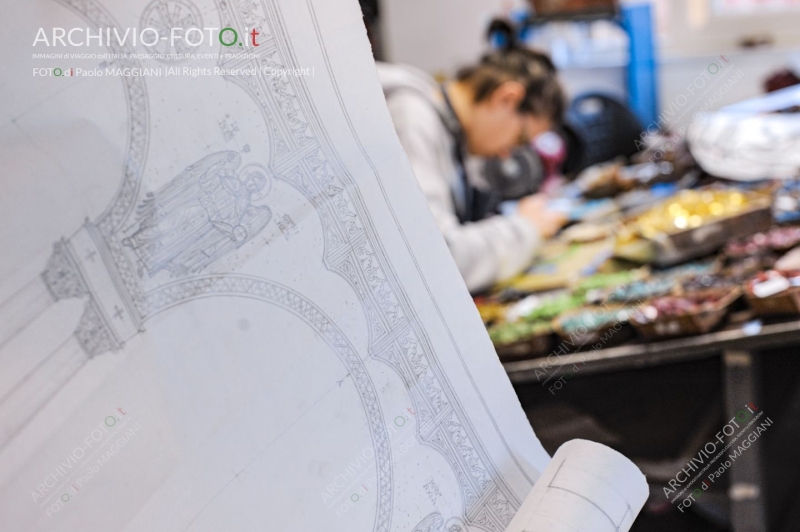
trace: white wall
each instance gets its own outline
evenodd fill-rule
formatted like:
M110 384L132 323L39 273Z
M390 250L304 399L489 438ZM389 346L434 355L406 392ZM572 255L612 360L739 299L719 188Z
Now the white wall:
M392 62L412 64L434 74L445 73L450 74L459 66L473 62L486 49L484 33L490 21L499 14L507 13L510 8L525 4L523 0L381 0L381 16L386 58Z
M781 13L754 14L727 16L716 14L713 5L713 0L653 0L657 7L659 18L659 26L662 52L668 57L691 55L714 55L735 50L743 37L768 34L773 37L776 48L781 49L800 46L800 10Z
M699 110L710 104L709 110L715 110L727 105L753 97L763 93L763 82L770 74L793 63L800 67L800 50L751 50L747 51L735 51L722 54L729 62L725 67L730 69L726 74L722 69L713 75L703 73L714 71L709 65L715 61L719 64L725 63L717 57L721 54L713 55L701 55L678 58L667 58L662 60L659 77L660 107L664 110L671 108L678 109L674 117L666 117L667 121L673 129L686 125ZM705 81L706 86L697 89L693 87L702 85ZM684 97L689 101L682 105Z
M668 123L673 127L679 127L687 123L698 109L710 102L710 110L760 94L765 77L776 70L791 65L800 73L800 12L756 16L722 17L714 15L710 0L652 0L658 11L659 51L659 98L662 109L668 109L675 101L692 98ZM485 49L483 33L491 17L508 12L509 7L525 5L518 0L382 0L382 15L387 57L391 61L413 64L435 74L452 73L457 66L474 61ZM597 68L569 67L561 72L568 93L573 95L590 90L603 90L625 98L625 69L621 66L608 65ZM700 90L691 95L686 89L722 53L741 74L741 79L730 85L725 95L717 94L718 85L712 92L704 94ZM741 50L737 45L742 36L765 33L772 35L776 44L770 49Z

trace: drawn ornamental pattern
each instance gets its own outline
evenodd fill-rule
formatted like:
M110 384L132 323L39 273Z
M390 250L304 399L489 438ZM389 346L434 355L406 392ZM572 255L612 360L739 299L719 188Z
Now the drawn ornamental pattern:
M376 236L356 183L350 177L327 136L301 77L265 75L263 68L284 69L297 67L277 3L273 0L234 0L219 3L224 25L236 26L260 21L259 31L262 36L258 59L249 59L245 56L220 62L224 68L260 67L257 75L232 77L259 105L274 134L271 167L277 177L292 185L311 201L319 213L325 237L325 265L348 281L358 296L370 328L370 353L393 368L403 378L418 414L417 430L420 440L433 445L446 457L459 481L465 505L464 514L468 524L490 530L503 530L520 504L508 487L502 484L497 471L482 448L451 388L402 289Z

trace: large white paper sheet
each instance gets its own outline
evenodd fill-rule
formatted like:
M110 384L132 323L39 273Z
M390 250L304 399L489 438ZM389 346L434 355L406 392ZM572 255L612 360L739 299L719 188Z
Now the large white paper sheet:
M2 23L7 44L0 79L0 183L0 521L4 530L251 531L503 531L549 460L530 428L418 188L389 121L355 0L4 0ZM257 29L259 46L197 48L196 53L227 54L232 57L144 58L129 55L187 53L193 50L145 34L147 44L86 41L86 31L114 36L152 26L166 38L174 27ZM33 45L41 27L51 42L58 27L82 47ZM42 53L97 54L87 57L35 58ZM108 71L108 75L72 76L76 69ZM239 71L205 75L217 67Z

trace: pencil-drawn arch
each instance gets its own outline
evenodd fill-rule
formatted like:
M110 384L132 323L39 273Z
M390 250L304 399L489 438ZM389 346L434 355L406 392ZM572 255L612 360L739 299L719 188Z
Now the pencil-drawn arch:
M389 532L391 523L393 492L391 451L388 435L375 386L362 360L348 339L329 316L306 297L286 286L256 277L242 275L226 274L196 277L168 284L155 289L147 294L148 319L171 308L196 299L227 296L251 298L273 304L295 315L311 327L335 352L351 376L365 412L373 444L376 465L378 493L374 532Z

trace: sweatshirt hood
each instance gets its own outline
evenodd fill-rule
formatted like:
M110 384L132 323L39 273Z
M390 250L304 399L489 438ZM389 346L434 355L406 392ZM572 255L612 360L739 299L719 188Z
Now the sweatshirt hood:
M457 119L443 99L440 85L434 78L424 71L413 66L392 64L380 62L376 62L378 77L386 99L390 99L393 94L403 92L412 91L432 105L437 111L447 127L452 131L460 131L460 125Z
M439 89L439 85L430 75L418 68L406 65L400 65L378 62L376 64L379 80L385 93L389 93L397 89L403 88L407 89L409 88L414 89L431 99L432 102L437 99Z

